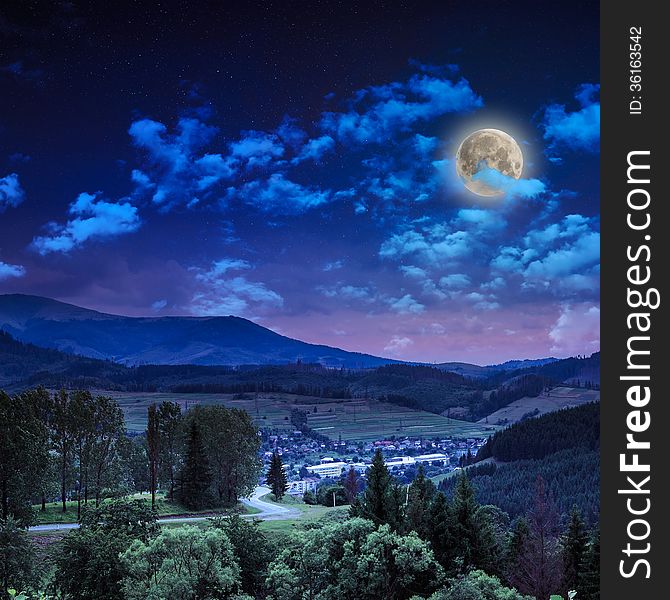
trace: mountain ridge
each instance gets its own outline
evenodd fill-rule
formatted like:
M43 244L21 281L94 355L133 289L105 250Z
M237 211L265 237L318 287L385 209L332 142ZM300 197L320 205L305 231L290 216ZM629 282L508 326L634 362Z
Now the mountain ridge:
M312 344L287 337L246 319L234 316L198 317L130 317L104 313L43 297L17 294L0 295L0 328L19 340L39 346L88 357L109 360L128 365L151 364L235 365L242 364L281 364L298 361L312 362L334 367L340 366L364 368L403 362L395 360L318 344Z

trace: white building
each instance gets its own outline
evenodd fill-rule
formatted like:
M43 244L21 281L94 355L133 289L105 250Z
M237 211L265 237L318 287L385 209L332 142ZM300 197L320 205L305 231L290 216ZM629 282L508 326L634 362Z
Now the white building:
M306 468L309 472L317 475L323 478L336 478L340 476L342 472L342 470L348 467L348 463L332 461L332 458L331 461L312 466L307 466Z
M309 491L316 492L318 480L314 479L301 479L303 480L289 482L289 487L287 491L290 495L304 495L305 492Z

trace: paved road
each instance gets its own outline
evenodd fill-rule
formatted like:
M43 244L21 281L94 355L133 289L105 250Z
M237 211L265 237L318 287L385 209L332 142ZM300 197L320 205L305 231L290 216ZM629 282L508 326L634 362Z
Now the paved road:
M254 491L250 498L245 498L241 500L245 505L260 510L260 512L253 514L244 514L240 516L247 518L265 520L288 520L298 518L301 512L295 509L267 502L260 498L270 493L270 489L264 486L258 486ZM79 523L55 523L38 525L29 528L29 531L36 532L64 530L69 530L79 528ZM173 517L167 517L158 519L158 524L173 523L185 523L203 521L211 517L209 516Z

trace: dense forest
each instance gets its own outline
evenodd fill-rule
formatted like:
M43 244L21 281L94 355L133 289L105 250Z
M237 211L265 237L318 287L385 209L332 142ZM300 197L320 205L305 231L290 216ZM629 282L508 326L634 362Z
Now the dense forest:
M578 448L586 451L599 449L600 437L600 403L590 403L584 405L547 414L537 418L524 420L494 434L481 449L477 455L478 461L491 457L504 462L525 459L541 459L548 455L565 449Z
M479 502L497 505L513 517L525 514L532 505L534 481L540 476L546 482L548 491L562 514L566 516L573 506L577 506L589 523L597 523L599 513L599 469L600 403L591 403L585 405L555 412L536 418L524 420L494 434L480 450L475 459L480 462L467 468L468 477L472 480ZM448 494L453 492L455 485L453 478L446 478L439 487Z

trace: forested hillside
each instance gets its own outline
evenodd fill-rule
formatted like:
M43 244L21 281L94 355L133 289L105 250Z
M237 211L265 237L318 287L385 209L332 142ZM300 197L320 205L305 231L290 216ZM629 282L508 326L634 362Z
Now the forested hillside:
M559 411L536 418L527 419L493 435L479 452L475 460L495 459L468 467L467 471L477 492L477 500L485 504L495 504L513 516L524 515L532 504L534 484L539 475L546 482L548 491L562 514L567 514L575 504L590 523L597 522L599 511L599 448L600 434L599 403L593 403ZM454 489L454 479L444 479L440 488L449 494Z
M586 451L599 449L600 433L600 403L591 403L585 405L548 414L538 418L528 419L496 433L490 438L478 454L478 459L481 460L492 457L500 461L507 462L525 459L541 459L553 453L567 449L578 448Z

